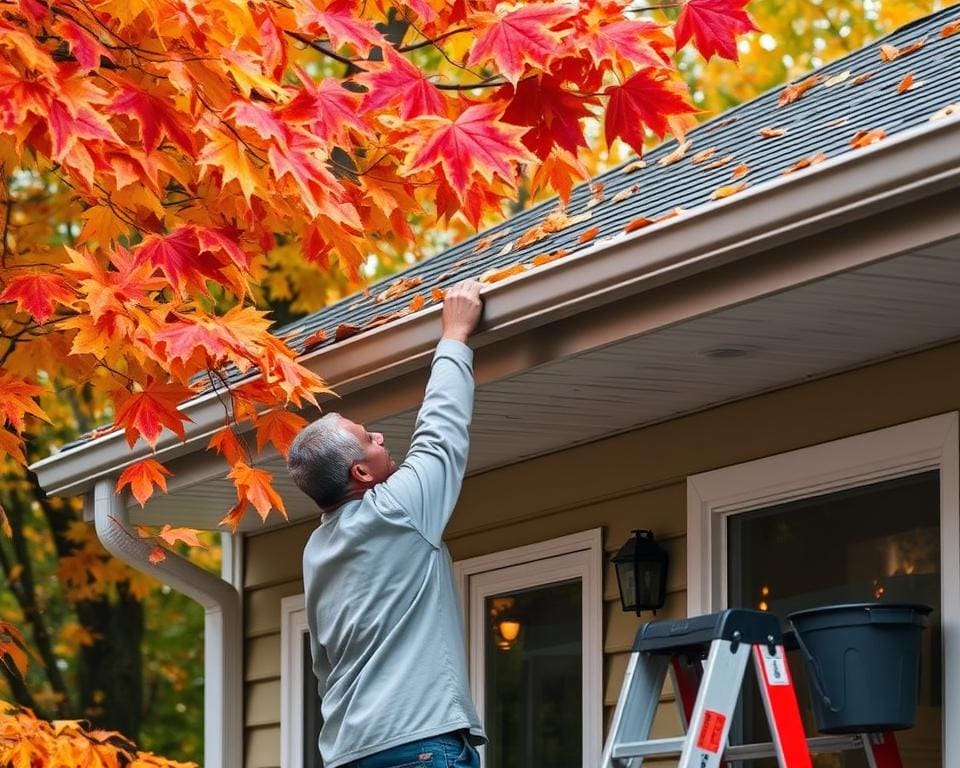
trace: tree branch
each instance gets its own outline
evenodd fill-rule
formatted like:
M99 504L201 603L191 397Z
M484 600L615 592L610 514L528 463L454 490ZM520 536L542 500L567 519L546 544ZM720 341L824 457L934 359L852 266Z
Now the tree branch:
M342 56L320 44L320 43L300 33L289 30L284 30L285 34L293 38L333 60L358 69L364 71L357 63L361 59L352 59L348 57Z

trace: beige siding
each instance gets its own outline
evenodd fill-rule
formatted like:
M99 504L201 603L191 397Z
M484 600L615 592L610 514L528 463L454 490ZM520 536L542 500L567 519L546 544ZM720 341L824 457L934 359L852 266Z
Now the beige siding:
M614 552L636 527L652 528L664 542L671 555L668 602L661 617L684 616L686 608L686 515L685 480L687 475L960 408L960 344L953 344L704 411L469 478L447 536L454 559L472 557L602 526L607 554ZM300 552L316 520L248 538L246 554L246 679L247 767L262 768L279 765L279 631L281 598L301 592ZM608 565L604 574L604 715L607 722L617 697L628 652L640 620L619 610L614 572ZM678 733L679 725L669 689L655 724L656 736Z

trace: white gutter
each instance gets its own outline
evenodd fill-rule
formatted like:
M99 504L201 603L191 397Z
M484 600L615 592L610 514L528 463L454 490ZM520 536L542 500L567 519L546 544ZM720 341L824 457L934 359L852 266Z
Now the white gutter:
M243 764L242 741L243 728L242 713L243 690L241 602L239 593L233 585L170 551L164 560L155 566L149 564L148 556L152 547L131 528L126 507L122 497L114 492L115 478L103 477L96 481L94 489L94 518L97 536L110 553L132 567L156 578L199 603L205 609L204 645L204 768L235 768Z
M737 260L820 231L824 231L960 184L960 118L950 118L901 133L864 149L853 150L807 170L772 181L634 233L594 242L590 249L485 289L484 332L475 339L477 347ZM163 462L203 448L211 435L223 426L225 411L216 393L206 393L182 409L192 419L185 444L169 431L160 436L155 454L142 441L131 450L118 430L43 459L31 466L47 495L73 495L87 491L96 480L150 455ZM431 307L397 322L301 357L301 362L326 379L340 395L363 389L425 365L439 335L439 307Z

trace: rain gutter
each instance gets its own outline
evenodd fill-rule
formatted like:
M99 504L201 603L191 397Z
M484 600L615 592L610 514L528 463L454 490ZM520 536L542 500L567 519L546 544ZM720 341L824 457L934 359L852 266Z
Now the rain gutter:
M165 559L156 565L150 565L148 557L152 547L132 529L123 497L115 492L115 478L107 476L97 479L93 491L93 511L97 536L110 553L132 567L156 578L199 603L205 610L204 641L204 767L209 768L234 768L243 764L242 742L243 726L242 713L243 690L241 601L239 592L232 584L172 552L167 551Z
M477 347L706 271L801 238L958 186L960 179L960 119L950 118L912 129L865 148L851 151L807 170L781 178L628 235L597 241L580 253L484 289L484 326L472 342ZM302 363L325 379L341 397L426 366L439 334L439 306L434 306L394 323L300 357ZM141 443L130 450L121 431L113 432L53 455L31 466L48 495L71 495L87 491L101 478L116 474L124 467L151 455L163 462L204 448L209 437L223 426L225 411L216 392L196 397L182 409L191 418L185 443L166 431L154 451Z

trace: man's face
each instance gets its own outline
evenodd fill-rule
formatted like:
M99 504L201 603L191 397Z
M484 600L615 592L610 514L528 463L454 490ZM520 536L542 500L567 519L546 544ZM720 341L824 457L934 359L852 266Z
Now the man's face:
M355 465L364 471L370 478L364 481L373 485L386 480L396 469L396 464L389 452L384 445L384 439L382 433L370 432L362 425L341 417L341 427L349 433L358 441L364 452L364 459Z

